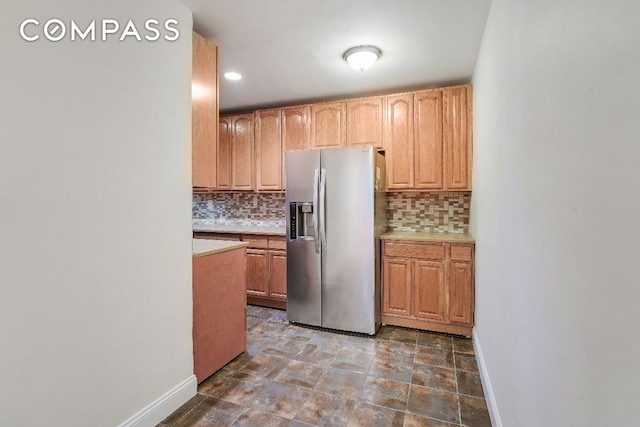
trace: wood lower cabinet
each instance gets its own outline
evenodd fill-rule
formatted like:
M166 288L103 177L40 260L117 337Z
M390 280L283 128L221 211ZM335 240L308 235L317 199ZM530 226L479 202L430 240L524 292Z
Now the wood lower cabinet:
M247 251L247 279L246 284L247 296L254 296L263 297L268 296L268 266L269 260L267 250L258 250L249 248Z
M474 292L473 275L473 244L409 242L401 240L383 240L383 289L382 323L470 336L473 323Z
M286 309L286 263L285 238L281 236L251 235L246 234L242 236L242 240L248 242L247 257L247 302L250 304L282 309Z

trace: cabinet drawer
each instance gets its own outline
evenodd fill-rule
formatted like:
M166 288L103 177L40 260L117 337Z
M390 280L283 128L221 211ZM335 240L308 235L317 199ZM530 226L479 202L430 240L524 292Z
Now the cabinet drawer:
M426 244L408 243L386 242L384 248L384 256L397 257L441 260L445 258L445 247L441 244Z
M269 249L282 250L286 250L286 241L284 236L270 236L268 245Z
M472 261L473 255L473 250L472 246L462 245L451 245L450 249L451 253L451 259L461 261Z
M268 240L269 242L268 236L254 235L243 235L243 241L248 242L249 248L260 249L268 249L269 245Z

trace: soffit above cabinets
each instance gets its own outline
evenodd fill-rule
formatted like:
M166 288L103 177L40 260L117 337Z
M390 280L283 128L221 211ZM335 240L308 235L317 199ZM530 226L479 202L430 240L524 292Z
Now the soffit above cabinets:
M220 77L220 111L225 112L238 111L347 97L466 83L470 81L475 65L490 6L492 0L281 0L275 1L253 0L181 0L193 11L194 29L219 46L219 74L234 70L242 74L242 80L230 81ZM352 46L370 44L381 48L382 56L372 68L364 72L355 71L342 58L343 52Z

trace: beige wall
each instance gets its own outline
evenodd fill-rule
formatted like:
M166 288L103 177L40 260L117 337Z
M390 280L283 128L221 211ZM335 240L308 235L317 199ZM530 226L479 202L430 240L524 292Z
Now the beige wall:
M471 210L471 232L476 238L476 338L481 350L502 426L635 426L640 388L639 340L640 302L640 221L640 133L637 122L640 109L640 25L640 4L636 1L558 0L494 0L474 75L474 187Z
M150 0L95 2L66 0L14 2L0 13L0 305L0 426L116 426L192 377L191 294L190 78L191 68L191 13L177 0ZM114 18L120 21L177 18L182 37L177 41L69 41L52 42L42 39L30 44L19 37L18 26L28 16L44 22L53 17L87 24L91 19ZM194 385L182 394L196 392Z

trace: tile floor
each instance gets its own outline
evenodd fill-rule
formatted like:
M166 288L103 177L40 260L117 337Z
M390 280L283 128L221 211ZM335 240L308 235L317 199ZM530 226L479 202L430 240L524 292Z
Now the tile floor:
M208 426L417 426L440 427L455 426L482 427L491 426L471 340L446 335L390 326L381 327L375 337L339 333L289 324L284 311L248 306L248 350L199 385L197 395L161 423L161 427Z

